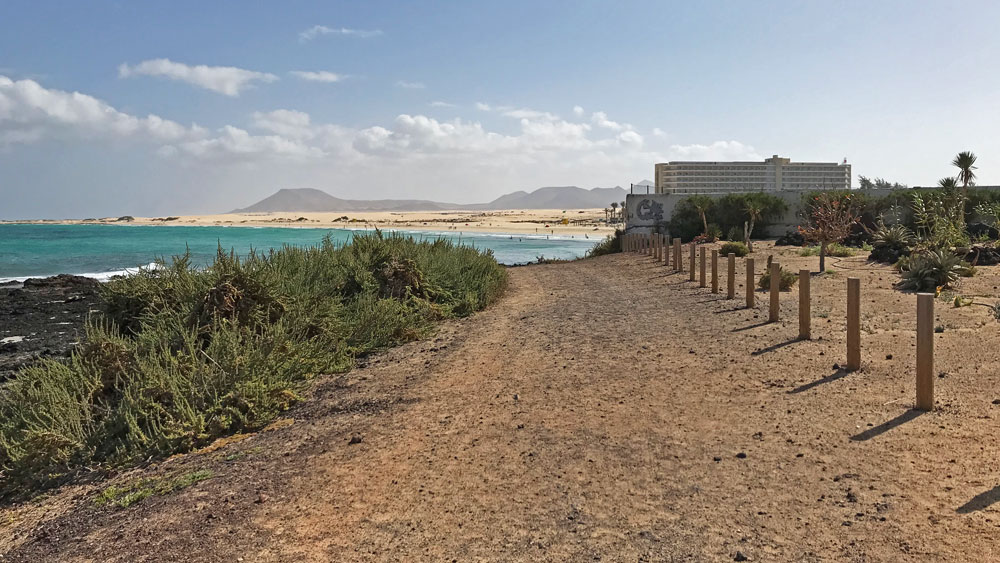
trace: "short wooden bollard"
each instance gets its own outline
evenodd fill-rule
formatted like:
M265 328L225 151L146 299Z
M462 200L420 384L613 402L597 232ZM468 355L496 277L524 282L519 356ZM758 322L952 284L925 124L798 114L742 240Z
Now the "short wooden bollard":
M690 251L689 262L690 270L689 277L689 281L695 281L696 277L696 246L694 242L689 244Z
M801 269L799 273L799 340L807 340L811 339L811 313L810 288L811 272L807 269Z
M934 365L934 294L920 292L917 296L917 331L916 354L916 406L918 410L929 411L934 408L934 381L933 377Z
M681 240L679 237L674 239L674 255L673 259L674 265L674 270L678 272L682 272L683 270L682 249L681 244Z
M707 286L706 279L706 248L701 246L700 251L700 257L699 280L699 287L703 288Z
M670 237L664 234L664 247L663 260L664 266L669 266L671 262L670 257L672 250L672 242Z
M847 370L852 371L860 369L861 365L860 340L860 278L848 278L847 285Z
M727 296L728 299L734 299L735 293L735 260L736 256L735 253L728 253L728 263Z
M754 289L755 283L755 276L754 271L755 267L754 258L746 258L746 308L755 308L755 293Z
M780 302L779 304L780 284L780 265L776 262L772 262L770 269L770 297L769 322L777 322L779 318Z
M711 249L711 293L715 294L719 292L718 269L718 249Z

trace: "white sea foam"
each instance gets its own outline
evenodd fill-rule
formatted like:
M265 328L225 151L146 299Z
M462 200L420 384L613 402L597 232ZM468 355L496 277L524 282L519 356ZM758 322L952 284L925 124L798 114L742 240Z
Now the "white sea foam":
M127 268L125 269L102 272L95 272L75 273L71 272L68 274L84 277L97 279L99 281L109 281L112 277L132 274L138 272L141 268ZM42 278L49 277L54 274L48 275L35 275L12 277L0 277L0 284L7 283L12 283L22 282L30 278ZM155 269L159 266L155 263L150 263L143 268L148 269Z

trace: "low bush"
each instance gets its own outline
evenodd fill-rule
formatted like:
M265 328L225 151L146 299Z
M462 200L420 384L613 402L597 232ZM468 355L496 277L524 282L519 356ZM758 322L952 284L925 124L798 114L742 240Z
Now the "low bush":
M739 257L743 257L749 254L749 250L745 244L741 242L727 242L720 247L719 254L722 256L727 256L730 254L734 254Z
M902 225L885 226L881 223L872 236L872 249L869 260L885 263L895 263L901 258L910 254L912 248L916 243L916 237L908 228Z
M856 255L856 249L836 243L832 243L827 246L826 253L827 256L836 257L848 257ZM819 256L821 247L818 245L806 247L799 251L799 255L803 257L814 256Z
M937 249L913 254L900 260L897 264L902 278L895 286L900 289L924 292L936 291L940 288L950 288L957 282L958 278L966 274L973 274L975 270L970 270L970 266L953 253L943 249Z
M622 250L622 242L623 231L617 228L615 232L593 246L587 253L587 257L595 257L615 253L620 253Z
M46 360L24 369L0 393L0 498L61 483L81 469L120 466L198 448L223 435L260 429L301 398L314 375L349 371L356 357L426 335L438 319L468 315L496 300L506 284L506 272L490 254L444 240L417 242L411 238L377 233L356 235L352 243L338 248L328 239L319 246L308 248L287 247L264 255L252 253L245 259L220 251L214 263L202 270L193 268L185 256L110 282L104 286L105 311L88 322L87 335L68 361Z
M779 270L780 274L779 287L779 291L789 291L795 284L798 280L798 274L781 267ZM770 268L768 267L764 274L759 279L758 284L758 288L765 290L770 290L771 277Z

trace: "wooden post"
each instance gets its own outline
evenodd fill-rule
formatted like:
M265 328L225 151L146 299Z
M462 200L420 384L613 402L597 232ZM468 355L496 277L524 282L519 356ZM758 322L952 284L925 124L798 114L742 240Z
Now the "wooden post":
M664 234L664 254L663 258L664 266L669 266L671 262L670 255L672 251L672 242L670 237Z
M847 370L854 371L860 369L861 364L860 341L860 278L848 278L847 283Z
M706 249L703 245L700 249L700 259L699 282L699 287L706 287Z
M770 299L769 322L777 322L779 318L780 302L779 304L780 282L780 265L776 262L772 262L770 269Z
M747 308L755 308L755 293L754 289L755 285L755 276L754 271L755 267L754 258L746 258L746 304Z
M689 243L690 252L689 261L690 270L689 277L689 281L695 281L696 277L696 246L694 242Z
M918 293L917 298L917 326L916 359L916 408L925 411L934 410L934 381L933 377L934 365L934 294L928 293Z
M718 267L718 249L711 249L711 293L719 293Z
M799 340L807 340L811 339L811 313L810 286L811 274L809 269L801 269L799 273Z
M662 236L661 234L654 235L656 250L655 256L654 257L656 261L660 261L662 258Z
M727 296L728 299L734 299L735 293L735 260L736 256L735 253L728 253L728 263Z
M678 272L682 272L683 270L682 249L681 246L681 240L679 237L674 239L674 270Z

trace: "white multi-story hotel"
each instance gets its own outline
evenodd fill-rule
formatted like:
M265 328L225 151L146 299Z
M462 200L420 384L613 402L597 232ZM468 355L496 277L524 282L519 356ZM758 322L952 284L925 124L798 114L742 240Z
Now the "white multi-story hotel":
M655 164L655 193L694 193L760 191L846 189L851 189L851 166L846 163L823 163L795 162L775 155L761 162L732 162L676 161Z

